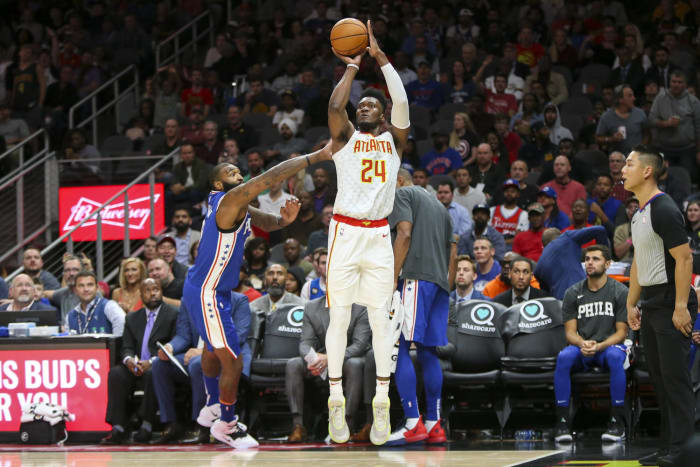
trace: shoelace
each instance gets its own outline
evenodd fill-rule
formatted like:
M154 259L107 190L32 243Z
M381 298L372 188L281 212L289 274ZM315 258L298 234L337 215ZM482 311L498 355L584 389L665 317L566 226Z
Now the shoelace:
M375 416L374 421L379 430L383 431L387 424L388 412L386 404L377 404L377 408Z
M342 406L338 405L333 407L330 414L331 421L334 427L338 429L342 429L344 422L344 418L343 413Z

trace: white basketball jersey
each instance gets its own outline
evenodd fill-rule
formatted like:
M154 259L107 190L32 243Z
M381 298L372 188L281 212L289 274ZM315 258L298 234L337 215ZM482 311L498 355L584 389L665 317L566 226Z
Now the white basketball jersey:
M392 212L398 171L401 165L401 161L390 132L385 132L375 137L369 133L355 131L345 146L332 156L336 166L338 190L334 206L334 213L358 219L376 220L386 218Z

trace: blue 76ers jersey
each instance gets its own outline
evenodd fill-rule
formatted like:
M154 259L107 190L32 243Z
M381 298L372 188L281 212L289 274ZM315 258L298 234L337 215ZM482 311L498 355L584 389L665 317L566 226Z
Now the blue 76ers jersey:
M248 212L240 225L236 230L224 231L220 230L216 223L216 212L222 198L226 192L210 192L208 199L208 211L202 226L200 242L198 248L198 254L194 265L189 269L185 284L204 290L230 293L238 285L240 269L243 257L245 241L251 233L250 216Z

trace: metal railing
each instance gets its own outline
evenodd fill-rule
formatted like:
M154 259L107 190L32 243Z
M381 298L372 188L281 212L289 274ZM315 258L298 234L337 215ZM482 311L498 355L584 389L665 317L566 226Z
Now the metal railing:
M72 106L69 111L69 128L82 128L86 125L91 124L92 143L97 145L98 139L98 117L102 115L114 107L115 133L119 133L121 124L120 107L121 102L127 97L132 96L134 99L134 108L135 110L139 95L139 78L137 69L133 64L116 75ZM120 90L120 82L129 75L133 75L129 85ZM79 114L89 101L89 110L86 117L82 118ZM103 91L111 88L112 92L111 98L105 102Z
M11 229L4 229L0 235L2 248L7 248L0 251L0 263L17 253L17 261L21 264L23 247L44 233L46 243L51 242L51 222L53 166L50 162L55 161L55 152L49 152L49 138L46 130L40 129L18 144L0 155L0 161L10 156L18 158L18 167L5 176L0 181L0 216L7 220L14 218L16 223L15 235L13 239ZM32 150L31 159L25 163L26 150ZM33 209L28 212L25 208L25 203L28 199ZM43 193L35 188L43 183ZM37 148L39 141L43 142L43 147ZM26 234L26 229L31 229L31 233ZM35 209L43 204L43 209Z
M155 52L156 56L155 60L156 70L160 69L163 66L173 63L179 63L182 55L191 48L196 54L199 42L207 35L209 36L209 47L214 46L214 23L213 16L210 10L206 10L198 16L165 39L157 44ZM201 25L206 21L206 25ZM187 42L182 43L183 40Z
M52 253L54 248L62 244L66 239L66 252L74 253L74 242L72 238L73 233L94 218L93 222L96 222L97 239L95 242L96 248L95 261L96 259L95 271L99 281L104 279L104 241L102 235L102 212L120 197L124 199L124 226L123 257L127 257L132 255L129 227L129 199L128 190L141 181L148 177L149 191L149 208L150 212L149 223L151 236L156 235L154 222L155 190L155 171L167 162L172 160L179 154L180 148L176 149L138 176L131 182L86 216L69 230L60 236L41 251L41 256L44 257ZM10 280L24 269L20 267L7 276L6 280Z

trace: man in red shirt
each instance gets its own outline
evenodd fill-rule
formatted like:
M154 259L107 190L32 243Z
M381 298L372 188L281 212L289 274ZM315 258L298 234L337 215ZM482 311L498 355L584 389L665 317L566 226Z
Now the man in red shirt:
M570 178L571 166L569 159L565 156L561 155L555 158L553 168L555 179L543 185L542 188L547 187L551 187L557 194L557 202L559 210L570 217L572 212L572 206L573 202L579 199L587 199L587 192L582 184Z
M625 164L625 155L618 151L614 151L609 156L609 168L610 174L613 180L613 186L611 196L616 199L624 203L633 194L625 189L622 178L622 168Z
M532 28L526 26L521 29L518 36L517 51L517 61L523 63L531 68L537 65L540 58L544 55L545 51L542 45L534 41L534 36Z
M493 228L502 234L507 244L512 245L515 235L520 231L525 231L529 227L528 220L528 216L523 209L519 208L517 203L520 196L520 188L518 180L512 179L508 179L503 183L502 188L504 199L504 203L491 208L490 215L491 219L490 224Z
M542 237L544 230L544 209L540 203L533 203L528 208L528 217L530 226L529 230L518 233L514 238L512 251L520 255L531 259L538 262L543 250Z
M189 117L192 109L195 106L201 106L205 118L208 116L210 109L214 102L211 91L209 89L202 86L203 80L203 74L201 69L196 68L191 71L191 87L183 90L180 97L182 103L181 110L181 115L184 117Z
M495 76L494 81L495 93L487 88L484 90L486 99L485 106L486 113L493 114L506 114L511 118L517 111L517 101L514 95L506 93L505 91L507 87L507 75L499 72Z
M589 208L585 199L577 199L572 205L572 225L562 230L562 232L581 229L593 226L588 222ZM596 239L594 239L580 246L584 249L596 243Z

